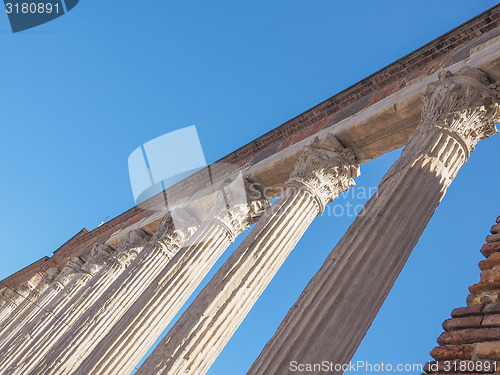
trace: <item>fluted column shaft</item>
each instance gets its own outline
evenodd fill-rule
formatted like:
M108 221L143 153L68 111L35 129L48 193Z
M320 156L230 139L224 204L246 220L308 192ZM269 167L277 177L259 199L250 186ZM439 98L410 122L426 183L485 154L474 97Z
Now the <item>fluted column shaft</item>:
M228 209L228 203L224 197L230 195L232 187L230 183L220 195L214 207L198 230L118 323L89 355L74 374L90 375L95 374L119 375L130 373L171 321L236 236L249 227L268 206L267 200L261 199L248 203L246 195L238 198L242 203Z
M47 271L38 285L31 291L29 295L13 312L9 317L0 324L0 345L5 340L10 328L13 326L21 327L23 327L19 320L26 312L37 306L45 306L46 299L45 296L45 292L54 281L59 273L56 267L47 270Z
M192 234L196 226L195 219L187 213L189 223L180 228L175 228L172 219L168 216L155 235L152 240L131 264L109 287L91 307L86 310L52 346L40 361L33 366L33 361L27 366L23 366L22 374L36 374L49 373L54 375L71 374L86 356L120 319L167 264Z
M146 375L169 374L204 374L222 350L307 228L316 216L323 211L324 205L354 184L350 176L357 175L358 165L353 156L333 136L329 136L321 142L317 139L306 150L299 160L292 178L286 185L283 193L257 223L250 233L201 292L138 371L137 374Z
M45 289L42 295L39 296L38 303L34 303L34 300L28 300L28 297L24 298L23 302L17 307L22 310L15 316L10 316L6 321L2 322L2 335L0 338L0 350L4 347L14 335L19 333L20 329L24 328L23 322L26 315L32 313L37 314L41 309L41 305L48 301L48 298L53 297L53 288L49 288L49 284L46 283L54 280L51 284L56 286L57 290L61 290L80 270L83 262L79 257L70 257L62 269L60 273L56 274L57 270L51 269L47 278L43 278L39 286L32 290L30 294L33 297ZM5 352L3 350L0 357L0 369L4 364L1 358L5 356Z
M44 348L46 340L50 342L47 337L54 337L58 329L68 329L71 318L68 313L80 310L73 310L74 305L79 302L78 295L90 280L98 279L105 274L99 272L107 261L112 250L106 245L97 244L94 248L94 254L82 267L78 269L71 264L66 265L46 293L51 300L42 310L35 305L30 315L26 317L26 325L18 332L12 331L7 341L3 343L0 355L0 373L13 373L26 356L32 359L36 358L38 351L31 351L32 347L40 346ZM91 295L82 302L91 303ZM91 290L98 293L98 288ZM56 296L51 298L52 294Z
M6 302L0 309L0 323L2 323L8 319L14 312L29 296L33 288L33 285L27 283L16 290L7 290L7 298Z
M42 314L34 324L35 329L28 333L31 339L27 340L23 337L16 337L14 345L9 345L7 352L0 355L0 370L7 374L26 374L28 368L32 367L42 360L50 349L75 323L102 295L137 256L143 249L149 239L147 234L139 230L130 233L128 237L124 240L110 262L107 262L95 275L91 269L87 270L62 290L50 305L53 310L48 310L51 314ZM95 272L96 265L91 265Z
M108 260L113 249L105 244L95 244L92 248L88 259L79 270L66 266L56 278L48 287L32 306L16 319L0 339L0 370L7 368L16 358L32 341L37 336L37 332L46 332L46 327L54 316L58 316L65 306L78 291L83 288L88 281L101 269Z
M299 364L320 364L324 361L339 365L348 364L367 331L419 238L460 167L465 163L476 142L487 137L496 131L494 123L498 117L497 97L488 90L486 77L480 72L465 70L455 77L442 71L439 83L430 86L425 97L423 118L414 135L396 163L390 168L378 188L377 193L366 205L363 216L358 216L301 295L249 371L249 375L290 374L292 360ZM320 374L325 372L317 371L311 373Z

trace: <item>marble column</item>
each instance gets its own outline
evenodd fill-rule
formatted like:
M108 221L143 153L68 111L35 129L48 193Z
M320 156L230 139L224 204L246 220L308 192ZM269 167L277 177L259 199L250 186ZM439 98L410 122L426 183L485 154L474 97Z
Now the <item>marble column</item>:
M39 305L40 301L37 301L55 280L59 273L58 269L55 267L52 268L48 269L40 282L29 294L27 298L23 300L19 306L13 311L9 317L0 324L0 343L5 339L5 335L11 326L17 326L17 329L23 325L19 325L18 318L23 315L26 311Z
M18 335L13 338L14 342L8 343L6 348L0 355L0 372L7 374L25 374L25 368L33 365L40 361L52 346L75 322L80 317L90 308L137 256L143 249L150 239L150 236L141 230L135 230L130 232L120 245L117 251L113 253L112 259L103 266L101 262L107 259L106 250L101 255L96 262L90 261L85 264L80 274L76 277L63 289L59 293L45 310L41 312L35 321L23 330L24 335Z
M27 282L16 289L8 289L5 294L6 299L6 303L0 308L0 323L2 323L9 318L14 311L28 298L31 292L35 287L31 282Z
M81 365L73 374L92 375L96 374L119 375L130 373L155 342L226 249L240 233L247 229L270 205L260 192L250 186L240 192L238 180L235 187L231 184L226 185L220 193L212 210L203 221L198 230L169 263L137 301L88 356L83 360ZM259 194L257 199L250 198L255 193Z
M200 223L188 210L180 208L175 214L177 228L169 214L166 216L152 240L130 265L107 289L94 304L85 309L81 309L80 319L69 322L70 327L64 330L64 334L56 337L51 337L49 342L39 343L43 348L38 347L35 361L32 352L27 356L17 373L28 374L70 374L75 363L98 343L120 319L191 236ZM184 221L180 220L181 216L185 217ZM44 352L43 357L38 353Z
M358 216L303 292L249 371L248 375L287 374L291 373L291 363L321 363L326 360L334 365L348 364L367 331L419 238L458 171L465 163L477 142L497 132L494 122L499 120L497 92L491 88L486 76L478 70L465 69L455 75L443 71L439 75L439 81L429 86L424 97L424 109L421 122L399 159L389 170L380 184L376 195L366 204L364 215ZM310 374L321 374L325 371L315 371ZM329 371L330 375L343 371Z
M57 316L74 294L80 290L85 284L108 260L114 249L104 244L94 244L89 254L87 261L79 268L70 265L73 263L68 263L61 272L35 303L19 316L13 324L5 330L0 338L0 370L6 366L34 340L39 332L45 333L52 319Z
M354 184L352 178L358 175L359 165L351 151L342 146L333 135L328 135L324 140L315 139L306 149L298 161L290 179L285 185L283 192L270 209L266 211L246 238L234 252L167 334L151 355L135 374L142 375L173 374L204 374L215 360L224 347L315 217L323 212L325 205Z
M0 343L0 373L4 374L8 366L15 361L19 353L19 349L30 344L36 335L36 331L30 330L31 324L39 321L35 318L49 316L50 318L54 317L48 309L41 309L37 306L33 306L26 314L31 314L26 318L33 319L27 326L12 326L10 331L2 339ZM50 288L44 294L52 296L52 293L59 294L74 280L77 274L81 271L82 263L81 259L77 257L70 257L66 263Z

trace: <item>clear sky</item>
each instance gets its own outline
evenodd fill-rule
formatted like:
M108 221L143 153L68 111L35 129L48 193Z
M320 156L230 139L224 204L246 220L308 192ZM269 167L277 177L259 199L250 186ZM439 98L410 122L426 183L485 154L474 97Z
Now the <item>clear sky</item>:
M165 133L196 124L207 162L213 162L271 129L482 12L497 3L489 0L353 1L178 1L82 0L70 13L38 28L12 35L6 14L0 18L1 86L0 135L2 141L0 166L2 207L0 218L1 249L0 280L54 250L82 228L94 229L103 218L116 216L134 205L127 169L128 155L142 144ZM480 143L466 166L462 169L433 218L354 358L373 363L425 363L442 329L441 324L455 307L464 306L468 286L479 280L480 247L500 212L498 171L500 139L499 135ZM244 374L310 279L355 217L347 215L317 218L208 373L212 375ZM362 166L362 176L356 180L361 190L376 186L399 154L400 149ZM361 204L367 199L354 199L350 194L335 204ZM234 249L230 247L221 261Z

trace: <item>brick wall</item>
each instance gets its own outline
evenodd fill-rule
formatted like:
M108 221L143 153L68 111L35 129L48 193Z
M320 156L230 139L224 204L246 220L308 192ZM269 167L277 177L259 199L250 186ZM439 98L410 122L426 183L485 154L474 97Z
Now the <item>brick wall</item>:
M481 250L486 259L480 262L481 276L480 282L469 288L470 293L467 299L467 306L453 310L450 318L443 323L444 331L437 340L439 345L430 352L435 361L429 362L424 367L427 374L465 373L467 374L500 372L500 221L500 217L498 217L497 224L492 227L491 234L486 239L486 243Z

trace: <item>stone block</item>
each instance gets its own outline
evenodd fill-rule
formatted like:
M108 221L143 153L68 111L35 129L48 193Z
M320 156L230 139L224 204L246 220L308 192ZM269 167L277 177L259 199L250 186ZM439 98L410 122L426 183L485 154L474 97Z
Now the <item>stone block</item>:
M482 315L483 306L482 304L479 304L475 305L464 307L454 309L451 314L452 317L455 318L470 316L478 315Z
M494 252L486 259L480 262L479 265L480 269L483 271L491 269L500 265L500 252Z
M500 342L481 342L483 343L478 343L475 348L474 354L478 357L477 358L483 359L500 360Z
M482 322L482 326L485 327L500 327L500 314L492 314L490 315L485 315Z
M490 282L480 281L480 282L469 287L469 289L470 293L478 295L485 292L496 291L500 290L500 280L496 280L492 282Z
M493 304L485 305L483 309L483 314L493 314L500 313L500 303L495 303L497 304Z
M500 280L500 267L496 266L495 267L488 269L485 270L481 273L480 278L481 276L481 281L490 282L499 282ZM500 254L500 253L494 253L496 254Z
M482 305L482 302L480 301L480 297L479 297L474 294L469 294L466 299L466 302L467 306L478 305Z
M492 227L490 232L493 234L495 234L500 233L500 224L497 224Z
M483 316L469 316L467 317L453 318L445 321L442 325L445 331L449 331L468 328L479 328L483 319Z
M500 233L496 233L498 234L492 234L487 236L486 238L486 242L489 243L499 242L500 240Z
M436 347L432 350L430 354L436 361L451 360L459 359L462 360L470 360L473 352L473 347L469 345L461 345L459 346L455 346L451 347L441 346Z
M496 252L500 252L500 242L496 242L492 243L487 243L483 245L481 249L481 253L487 258L492 254Z
M453 345L470 344L479 342L500 340L500 328L471 328L465 329L452 331L448 331L441 334L437 341L441 345Z

